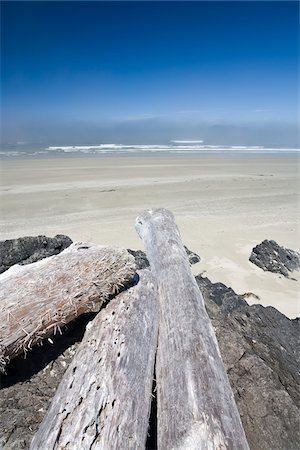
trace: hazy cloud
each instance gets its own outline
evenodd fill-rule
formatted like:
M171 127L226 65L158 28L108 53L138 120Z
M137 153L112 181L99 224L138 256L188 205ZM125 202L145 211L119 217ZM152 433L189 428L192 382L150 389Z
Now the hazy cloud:
M160 117L160 116L156 114L147 113L143 113L141 114L133 115L114 117L112 117L111 121L115 122L130 121L136 121L155 118Z
M137 144L166 144L172 140L196 140L203 139L205 144L229 145L299 146L299 129L296 124L291 124L279 122L236 124L232 123L209 123L200 120L196 121L163 119L150 114L143 117L110 121L89 122L81 121L48 121L6 122L3 126L3 142L4 146L10 145L22 142L38 146L61 145L88 145L104 143Z
M255 113L260 113L273 112L273 110L269 109L256 109L249 111Z

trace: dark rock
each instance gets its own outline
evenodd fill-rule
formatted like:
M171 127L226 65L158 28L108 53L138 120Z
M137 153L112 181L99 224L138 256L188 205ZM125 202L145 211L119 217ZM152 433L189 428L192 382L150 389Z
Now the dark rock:
M134 256L137 269L137 270L141 270L146 268L149 267L149 262L146 256L145 252L144 252L140 250L135 250L127 249L128 252L133 256Z
M52 398L65 371L72 360L85 331L86 324L95 317L96 313L88 313L81 316L64 330L64 334L52 337L53 344L45 340L42 347L37 346L28 354L26 360L22 355L15 358L7 367L7 375L1 376L0 405L0 450L11 450L28 449L33 436L37 430L48 408Z
M135 250L127 249L128 252L135 257L135 260L138 271L146 268L149 267L149 262L146 256L145 252L144 252L140 250ZM189 261L191 265L195 264L201 261L201 258L195 253L191 251L185 246L184 247L188 256Z
M299 412L300 400L300 383L299 372L300 356L299 347L300 325L299 319L290 320L274 308L257 305L249 306L244 299L239 296L231 289L220 283L212 283L206 278L199 275L196 279L204 298L207 311L214 327L221 353L228 375L250 447L254 450L289 450L300 448L300 416Z
M59 253L72 244L72 240L68 236L62 235L57 235L53 238L49 238L42 235L41 236L31 237L22 237L22 238L0 241L0 274L15 264L23 265L32 263L42 259Z
M195 277L201 291L203 295L205 300L209 301L208 306L210 306L211 302L221 307L223 311L229 312L239 307L244 306L248 306L247 302L233 291L233 289L229 288L222 283L213 283L207 278L199 275Z
M200 256L195 253L191 251L185 246L184 247L186 252L188 256L190 264L192 265L197 263L201 261L201 260Z
M278 245L275 241L271 240L264 240L262 243L253 248L252 252L250 256L249 260L265 271L279 273L289 278L289 276L292 271L300 269L300 254L294 250L288 249Z

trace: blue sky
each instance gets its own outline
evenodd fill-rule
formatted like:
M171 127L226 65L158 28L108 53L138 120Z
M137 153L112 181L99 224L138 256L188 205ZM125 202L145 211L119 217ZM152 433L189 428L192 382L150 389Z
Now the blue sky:
M172 138L183 139L203 138L208 143L283 144L294 145L297 140L296 133L299 78L299 3L286 1L156 2L78 2L14 1L1 3L2 114L3 142L8 143L24 142L52 144L115 142L134 143L165 142Z

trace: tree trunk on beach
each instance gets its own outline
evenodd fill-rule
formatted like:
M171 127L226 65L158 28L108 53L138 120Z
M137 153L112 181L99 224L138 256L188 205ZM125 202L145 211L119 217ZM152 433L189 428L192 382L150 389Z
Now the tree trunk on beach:
M106 306L87 327L84 337L71 364L64 376L41 426L33 439L30 450L76 449L81 450L89 449L114 450L145 449L150 411L155 354L157 345L158 319L156 283L150 271L142 271L137 285L121 293Z
M81 314L93 310L98 310L104 302L108 300L112 294L116 294L124 285L133 280L135 272L135 265L134 258L124 249L82 243L73 244L67 249L58 255L50 257L27 266L14 266L0 276L0 371L4 372L6 365L11 358L29 350L36 344L56 333L61 332L61 328Z
M136 229L144 244L152 272L157 281L160 313L158 345L156 364L157 396L157 416L158 424L157 437L159 450L184 449L192 450L207 449L231 449L240 450L249 448L246 439L234 398L223 364L214 332L205 308L203 299L194 277L172 213L164 209L144 211L136 221Z

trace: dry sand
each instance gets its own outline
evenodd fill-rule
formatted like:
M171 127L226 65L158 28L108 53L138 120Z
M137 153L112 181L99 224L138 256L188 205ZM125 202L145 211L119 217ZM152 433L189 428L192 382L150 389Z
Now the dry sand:
M28 235L44 234L51 236L58 234L67 234L74 240L116 245L138 249L142 245L134 229L134 221L139 212L146 208L165 207L173 210L185 244L202 257L202 261L193 268L195 274L202 272L214 282L220 281L231 287L239 294L251 292L260 298L249 296L247 302L274 306L289 317L300 316L299 272L293 274L294 280L275 274L265 272L248 261L252 248L264 239L274 239L281 245L298 250L300 245L299 210L299 156L259 155L254 156L224 155L175 156L86 157L10 160L1 161L1 240Z

